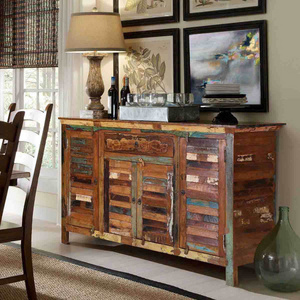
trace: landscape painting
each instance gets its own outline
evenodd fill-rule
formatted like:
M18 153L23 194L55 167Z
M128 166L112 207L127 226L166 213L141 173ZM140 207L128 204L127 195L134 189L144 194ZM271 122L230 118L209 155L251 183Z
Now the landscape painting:
M266 0L185 0L184 9L184 20L191 20L207 18L227 17L241 15L253 14L266 13Z
M179 15L179 0L118 0L118 6L119 12L121 16L123 26L145 25L158 24L172 22L177 22Z
M172 93L178 89L179 85L179 74L178 70L179 60L175 54L179 46L179 34L177 30L161 30L157 31L128 33L125 34L125 40L128 53L119 55L119 82L121 83L124 76L129 77L130 89L131 93Z
M239 84L241 88L241 93L247 95L248 102L247 105L258 108L266 105L267 97L267 63L265 49L265 37L262 28L264 23L258 22L244 23L244 29L242 24L230 24L219 26L203 27L198 30L194 28L185 32L185 39L188 44L185 48L186 50L186 80L188 92L193 93L197 104L202 104L202 98L205 93L206 84L217 83ZM251 23L260 23L261 26L251 26ZM225 25L228 30L224 30Z

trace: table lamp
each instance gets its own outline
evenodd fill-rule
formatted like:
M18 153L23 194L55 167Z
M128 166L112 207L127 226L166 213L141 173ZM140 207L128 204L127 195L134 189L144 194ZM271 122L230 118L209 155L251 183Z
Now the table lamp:
M97 8L93 8L93 12L76 13L72 14L71 19L70 26L67 38L66 47L65 51L69 53L83 53L89 61L90 65L89 73L86 85L86 92L90 99L90 103L87 105L86 109L91 112L93 118L99 119L104 117L104 107L101 103L101 98L104 92L104 85L101 73L101 63L106 54L111 53L117 53L126 52L125 44L121 22L120 15L116 13L110 13L98 12Z

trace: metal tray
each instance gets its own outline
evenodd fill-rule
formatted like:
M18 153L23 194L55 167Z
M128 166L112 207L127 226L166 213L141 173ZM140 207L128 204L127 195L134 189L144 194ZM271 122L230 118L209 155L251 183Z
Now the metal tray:
M123 120L146 121L169 122L198 121L199 120L200 114L199 105L190 105L192 106L176 107L133 107L121 106L119 112L119 119Z

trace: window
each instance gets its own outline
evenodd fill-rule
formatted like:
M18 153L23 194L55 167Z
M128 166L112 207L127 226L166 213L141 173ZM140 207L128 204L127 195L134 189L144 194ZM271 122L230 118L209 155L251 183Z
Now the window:
M0 70L0 119L3 120L7 120L7 114L9 105L13 102L14 102L13 89L13 80L14 76L13 75L14 71L11 69L6 69L4 70Z
M6 121L9 104L15 101L18 108L32 109L37 109L44 110L49 103L53 103L54 107L52 114L46 146L43 161L41 175L42 178L47 178L48 183L52 179L57 179L58 157L58 130L59 126L58 119L58 68L54 67L55 68L41 68L9 69L0 70L0 118ZM34 150L30 144L25 144L25 150L27 153L32 154ZM23 125L32 130L38 129L34 127L37 124L29 124L32 122L27 122ZM48 188L46 188L45 192L53 192L53 188L55 185L55 190L57 189L55 184L51 185L48 184Z

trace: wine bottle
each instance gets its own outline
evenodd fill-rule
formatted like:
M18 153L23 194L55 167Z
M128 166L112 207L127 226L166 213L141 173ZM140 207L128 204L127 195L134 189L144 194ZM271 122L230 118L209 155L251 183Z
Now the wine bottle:
M111 80L111 87L108 92L108 118L117 120L118 114L118 106L119 108L118 101L118 93L116 87L116 81L115 77L112 77Z
M123 87L121 91L121 104L122 106L126 106L127 99L127 95L130 94L129 82L129 78L128 77L124 77L123 80Z

